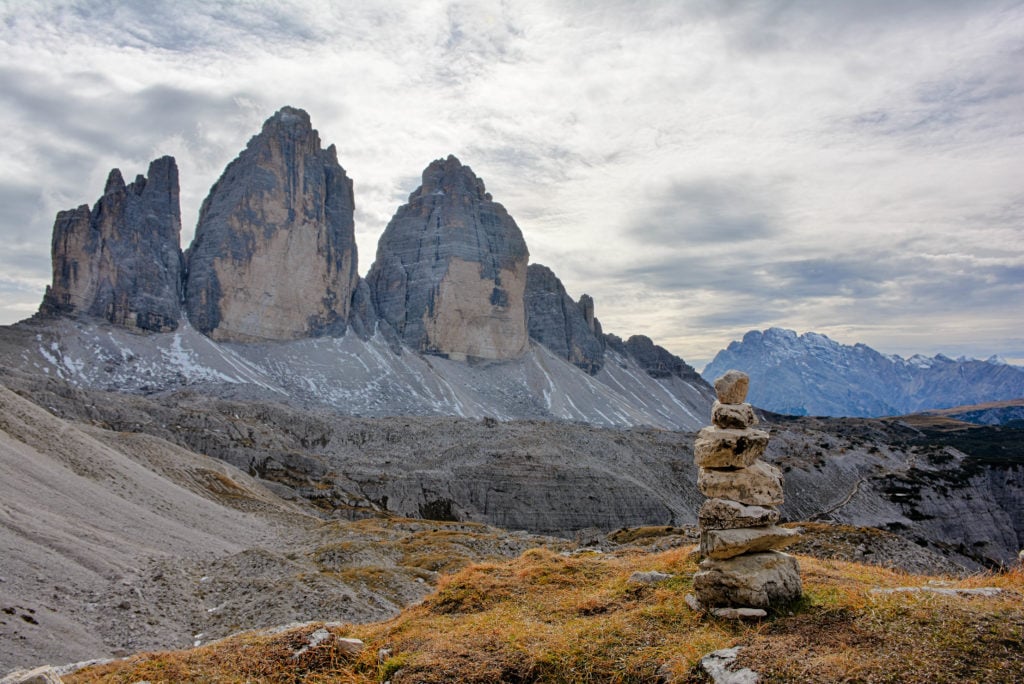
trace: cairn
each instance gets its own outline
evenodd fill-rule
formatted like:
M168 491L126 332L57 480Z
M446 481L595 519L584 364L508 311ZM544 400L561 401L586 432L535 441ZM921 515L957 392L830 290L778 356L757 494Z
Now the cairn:
M705 427L697 435L694 451L696 464L699 468L698 487L707 498L699 511L701 569L694 577L694 589L699 606L724 616L747 616L764 615L763 608L799 598L803 592L796 558L777 550L797 540L799 532L775 525L781 517L776 507L783 503L782 473L779 469L759 459L767 447L769 434L753 427L758 421L751 405L745 401L749 384L748 375L731 369L714 382L717 398L712 407L712 426Z

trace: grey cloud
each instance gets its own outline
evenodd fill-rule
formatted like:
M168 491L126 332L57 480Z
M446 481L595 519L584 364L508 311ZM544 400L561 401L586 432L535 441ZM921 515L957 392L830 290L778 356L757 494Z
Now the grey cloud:
M808 258L775 263L769 269L772 275L782 279L782 283L774 288L778 296L807 297L837 296L866 298L878 295L885 289L885 285L896 277L898 269L889 259L875 255L866 255L859 258Z
M770 327L772 323L784 318L788 312L785 308L762 302L753 301L737 305L733 304L723 309L701 313L689 317L686 322L689 327L708 328L741 328L752 329L762 327Z
M705 180L677 182L653 194L646 209L628 230L631 237L643 244L668 247L682 244L735 243L775 236L781 232L774 203L777 196L782 192L781 187L758 187L758 183L743 177L721 180Z
M36 136L51 157L62 145L65 149L73 142L105 154L128 157L147 157L155 140L171 135L183 135L194 143L200 142L199 124L204 121L219 121L243 111L240 102L252 98L251 94L242 92L210 93L159 85L132 92L116 89L111 83L109 90L100 97L75 97L71 82L31 70L0 66L0 102L26 120L33 121L43 134ZM82 151L76 150L67 154L81 155Z
M32 220L44 201L39 190L34 186L0 184L0 224L5 234L4 241L8 248L0 252L8 252L12 243L19 243L29 241L41 241L38 229Z
M713 21L728 38L733 49L756 56L768 52L833 46L843 38L853 40L902 26L918 26L964 20L981 12L1015 7L1020 4L1012 0L979 0L972 2L957 0L858 0L854 2L834 2L824 3L819 0L763 0L753 3L736 0L703 0L692 3L680 3L692 19Z
M153 0L141 0L129 3L112 3L101 0L80 0L70 5L35 8L22 17L7 15L4 23L16 30L19 21L33 21L41 25L59 26L66 35L79 31L121 47L152 48L183 53L199 49L223 50L226 42L237 43L248 41L255 44L304 42L320 39L322 34L312 16L317 7L291 2L260 3L255 6L245 3L180 0L170 3Z

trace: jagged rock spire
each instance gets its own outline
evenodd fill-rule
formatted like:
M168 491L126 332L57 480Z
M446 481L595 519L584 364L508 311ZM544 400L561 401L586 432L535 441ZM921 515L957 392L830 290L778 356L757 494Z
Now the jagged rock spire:
M133 183L126 185L119 169L113 169L108 177L103 195L90 211L88 205L57 213L52 239L53 282L46 290L40 312L46 314L91 315L131 329L147 331L170 331L177 328L180 314L182 258L180 247L180 218L178 169L173 157L165 156L151 162L147 176L138 175Z
M195 327L215 339L247 342L291 339L344 332L358 278L353 216L354 206L352 183L339 163L334 145L324 149L306 111L285 106L266 121L260 133L250 140L246 149L227 167L202 205L194 241L187 253L187 278L185 284L188 317Z

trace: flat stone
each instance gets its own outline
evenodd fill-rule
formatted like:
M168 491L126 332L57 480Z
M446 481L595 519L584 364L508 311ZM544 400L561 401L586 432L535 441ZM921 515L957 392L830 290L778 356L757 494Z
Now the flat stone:
M735 608L728 607L724 608L717 608L712 611L713 616L726 619L743 619L762 618L767 616L767 612L759 608Z
M632 573L628 579L628 583L651 584L656 584L670 579L673 575L656 571L650 571L642 572L638 571Z
M759 552L782 548L798 540L800 536L799 531L771 525L765 527L716 530L705 530L701 532L700 551L704 557L719 559L727 559L746 553Z
M699 525L702 530L717 530L765 526L777 523L781 517L777 509L762 506L748 505L727 499L714 498L705 500L698 514Z
M747 374L737 370L730 370L714 381L714 386L718 400L723 404L742 404L746 399L749 386L749 377Z
M758 424L758 420L753 408L749 403L731 404L724 404L716 400L712 407L712 421L715 426L721 428L744 429Z
M748 467L731 470L720 470L700 467L698 474L698 487L706 497L727 499L744 504L758 506L776 506L784 503L781 470L761 460Z
M696 612L702 610L702 608L699 601L694 594L689 593L684 596L684 601L688 607L692 610Z
M777 551L748 554L724 560L706 559L700 563L701 570L694 575L694 591L701 605L709 607L738 607L767 608L774 604L783 603L799 598L803 592L797 560L793 556Z
M694 460L696 465L707 468L740 468L750 466L764 453L769 439L769 434L765 431L753 429L726 429L710 426L699 431L694 444Z
M708 675L714 684L758 684L760 678L758 674L748 668L733 669L733 666L741 647L735 647L727 649L721 649L704 656L700 661L700 666Z
M1000 588L994 587L962 588L950 588L927 586L906 586L908 587L885 588L875 588L871 589L871 593L887 594L900 593L931 593L948 596L960 596L969 597L973 596L990 597L997 596L1003 592Z

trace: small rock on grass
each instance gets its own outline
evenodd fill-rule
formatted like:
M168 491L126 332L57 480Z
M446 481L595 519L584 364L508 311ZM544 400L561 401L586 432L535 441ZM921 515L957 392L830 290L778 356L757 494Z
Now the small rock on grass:
M650 571L642 572L638 571L632 573L628 579L628 583L654 584L669 580L673 575L655 571Z
M768 616L765 610L757 608L747 608L743 607L739 608L725 607L712 610L712 614L716 617L727 619L741 619L762 618Z
M758 684L760 678L758 674L748 668L743 668L736 670L731 669L740 651L740 646L727 649L722 649L713 652L703 657L700 662L701 666L715 684Z

